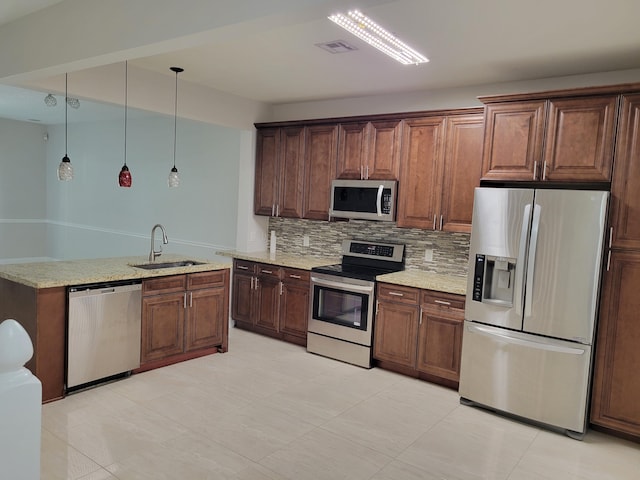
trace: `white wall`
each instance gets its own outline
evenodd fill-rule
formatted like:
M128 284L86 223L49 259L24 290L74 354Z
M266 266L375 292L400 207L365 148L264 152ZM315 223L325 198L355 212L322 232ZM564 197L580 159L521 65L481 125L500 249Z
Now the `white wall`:
M164 224L170 241L163 251L214 259L216 250L234 248L236 244L240 131L185 119L178 119L177 166L181 176L181 185L176 189L169 189L166 180L173 163L173 117L151 114L129 120L127 138L127 162L132 173L133 182L130 189L118 187L117 177L123 162L123 121L107 121L69 125L68 152L74 167L75 179L69 183L56 180L56 168L64 152L64 125L49 128L50 141L47 146L47 217L49 221L49 256L59 259L69 259L149 254L151 229L155 223Z
M46 130L43 126L31 123L0 119L0 263L16 262L28 257L36 257L41 258L46 256L46 213L45 202L46 186L44 166L45 150L44 134Z

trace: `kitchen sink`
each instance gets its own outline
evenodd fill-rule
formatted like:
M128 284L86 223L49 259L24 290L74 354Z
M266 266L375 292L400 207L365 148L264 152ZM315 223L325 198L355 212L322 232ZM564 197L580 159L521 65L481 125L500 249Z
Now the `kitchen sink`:
M163 269L168 268L185 267L204 264L206 262L202 262L191 260L182 260L180 261L168 262L152 263L133 265L133 267L138 268L149 270Z

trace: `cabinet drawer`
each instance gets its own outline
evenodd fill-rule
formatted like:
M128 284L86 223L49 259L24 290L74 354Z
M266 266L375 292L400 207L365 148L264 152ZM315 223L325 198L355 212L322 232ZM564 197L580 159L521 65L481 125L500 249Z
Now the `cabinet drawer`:
M172 276L167 276L143 280L142 287L143 295L154 295L164 293L180 292L185 290L186 280L186 275L174 275Z
M294 269L288 268L282 268L282 274L283 272L282 279L284 281L291 282L310 283L310 272L305 270Z
M253 262L244 260L236 259L234 261L234 269L235 271L244 272L250 274L256 273L255 272L255 268L256 264Z
M377 289L377 296L380 301L390 301L417 305L420 300L420 290L415 288L379 283Z
M212 271L195 273L187 275L187 289L191 290L215 287L224 287L227 275L227 270L219 270L217 271Z
M421 302L422 306L431 306L463 310L465 306L465 297L460 295L450 294L428 290L422 292L422 297Z
M263 276L272 277L279 280L281 271L280 267L272 265L266 264L257 264L257 275Z

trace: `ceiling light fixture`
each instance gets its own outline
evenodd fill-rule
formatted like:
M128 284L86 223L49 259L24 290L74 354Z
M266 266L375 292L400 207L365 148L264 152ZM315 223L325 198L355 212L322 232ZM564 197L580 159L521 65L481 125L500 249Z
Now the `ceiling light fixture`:
M127 119L128 97L128 63L129 62L125 61L125 85L124 108L124 163L119 174L118 181L120 187L131 187L132 181L131 173L126 163L127 147L126 140L127 142Z
M57 105L57 99L53 95L49 93L44 99L44 103L49 107L53 107Z
M184 71L184 69L177 67L170 67L171 71L175 72L175 94L174 117L174 133L173 166L170 172L168 179L168 186L174 188L179 186L180 180L179 176L178 171L175 165L176 157L176 150L177 128L177 96L178 74Z
M57 173L59 181L68 181L72 180L74 174L72 165L70 160L68 156L67 144L68 132L68 102L66 101L68 97L68 75L69 74L65 73L65 154L58 167Z
M429 61L426 57L407 45L369 18L357 10L353 10L346 15L339 13L327 17L332 21L349 32L401 63L407 65L425 63Z
M75 98L67 98L66 101L68 105L69 106L74 109L78 109L80 107L80 103L79 99Z

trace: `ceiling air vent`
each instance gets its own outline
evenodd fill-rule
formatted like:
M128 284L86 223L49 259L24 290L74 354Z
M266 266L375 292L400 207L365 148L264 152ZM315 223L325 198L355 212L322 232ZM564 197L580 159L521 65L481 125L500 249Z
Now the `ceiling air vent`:
M337 40L321 43L315 45L333 54L340 53L344 53L357 50L357 48L343 40Z

